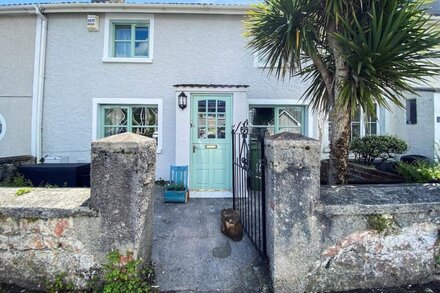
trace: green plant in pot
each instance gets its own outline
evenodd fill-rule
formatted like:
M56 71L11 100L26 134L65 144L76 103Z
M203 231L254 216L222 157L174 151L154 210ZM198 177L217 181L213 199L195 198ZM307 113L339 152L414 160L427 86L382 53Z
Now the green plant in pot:
M188 191L185 185L181 183L171 183L166 186L166 188L164 196L164 200L165 202L186 203L188 198Z

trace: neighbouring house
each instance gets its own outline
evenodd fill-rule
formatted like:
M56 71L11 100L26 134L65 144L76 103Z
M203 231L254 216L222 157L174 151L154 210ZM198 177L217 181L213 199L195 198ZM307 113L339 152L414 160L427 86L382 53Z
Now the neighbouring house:
M264 69L264 61L246 47L247 40L243 36L243 20L251 5L204 4L192 2L184 4L83 3L0 5L0 157L32 154L39 161L43 157L48 162L90 162L90 141L114 134L128 131L152 137L157 140L157 178L168 179L169 165L189 165L190 189L230 191L231 187L231 127L246 119L257 127L265 127L269 133L292 131L319 139L322 128L322 149L324 158L328 150L328 125L319 123L320 119L301 97L307 87L306 83L297 78L282 82L271 76ZM440 83L434 83L432 87L424 86L416 89L421 96L408 96L407 110L377 108L376 119L366 113L358 112L352 120L352 135L395 134L407 140L410 146L409 152L433 157L436 153L434 143L440 141Z

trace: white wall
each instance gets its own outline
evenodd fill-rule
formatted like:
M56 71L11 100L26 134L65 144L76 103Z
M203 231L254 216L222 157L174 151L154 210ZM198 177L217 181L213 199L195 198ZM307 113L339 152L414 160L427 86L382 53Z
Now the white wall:
M176 112L176 90L174 84L189 83L249 84L247 99L298 99L305 90L306 85L295 78L285 83L277 81L253 66L253 55L246 47L246 41L243 37L242 16L199 15L155 14L154 57L152 64L102 63L104 33L103 28L105 15L101 14L101 31L88 33L86 25L87 14L48 15L48 40L43 122L43 154L54 155L68 155L73 163L80 158L89 160L92 131L92 102L93 98L144 99L162 99L164 108L163 147L162 153L158 154L157 177L167 178L169 165L174 164L176 159ZM248 113L246 108L243 117Z
M434 93L427 91L418 92L419 96L407 94L406 99L417 99L417 124L412 125L410 124L406 124L406 110L398 108L397 106L392 106L389 112L388 119L388 126L387 133L396 135L402 138L408 143L409 147L408 154L417 154L432 157L434 156L434 148L435 130L436 124L434 118L435 114L434 105Z
M0 157L23 155L31 155L31 121L32 99L32 88L36 17L30 15L19 17L0 16L0 113L4 118L7 126L7 130L4 137L0 141Z
M440 120L440 93L435 92L433 97L434 103L434 116L435 132L434 136L435 146L435 151L434 155L435 155L437 159L440 159L440 122L437 120L438 116Z

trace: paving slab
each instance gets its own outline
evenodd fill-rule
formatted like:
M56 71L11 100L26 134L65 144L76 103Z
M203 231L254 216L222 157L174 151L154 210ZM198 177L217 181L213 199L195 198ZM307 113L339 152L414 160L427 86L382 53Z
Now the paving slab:
M155 267L157 283L161 292L254 292L269 291L268 280L264 264L249 238L245 235L242 241L234 242L222 234L220 230L221 224L220 209L232 207L232 198L220 199L190 199L188 204L163 203L163 194L158 194L155 203L155 216L153 246L153 260Z

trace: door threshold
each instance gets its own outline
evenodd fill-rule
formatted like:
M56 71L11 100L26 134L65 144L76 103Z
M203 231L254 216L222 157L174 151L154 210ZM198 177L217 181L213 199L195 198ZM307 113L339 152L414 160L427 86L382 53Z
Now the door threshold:
M233 196L231 191L204 191L194 190L190 190L190 198L232 198Z

